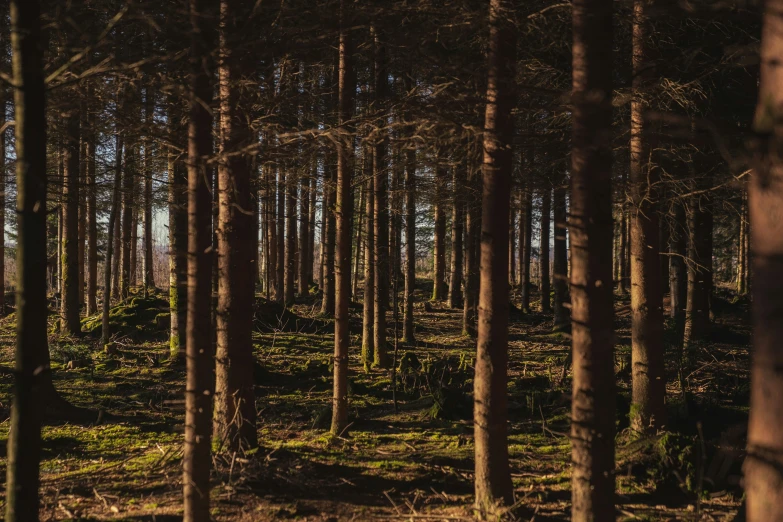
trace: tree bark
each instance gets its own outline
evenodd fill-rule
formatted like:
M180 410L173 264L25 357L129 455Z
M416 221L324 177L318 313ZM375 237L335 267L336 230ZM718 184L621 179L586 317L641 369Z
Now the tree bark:
M414 301L416 265L416 162L416 150L412 148L406 151L405 166L405 236L406 240L405 251L405 289L403 327L403 343L415 343L414 310ZM412 80L406 80L406 90L410 91Z
M256 415L253 374L254 363L252 337L254 286L254 255L251 236L254 218L252 211L250 169L245 157L233 155L222 160L218 167L218 290L215 410L213 436L230 451L257 447ZM243 17L238 8L241 4L233 0L220 0L219 85L221 120L221 153L225 154L241 150L251 140L251 132L239 106L238 85L241 80L243 57L235 54L233 38L240 32L236 25Z
M387 138L384 133L375 141L373 156L374 220L374 259L375 263L374 278L374 345L374 364L382 368L389 367L386 336L386 314L389 298L389 251L388 206ZM384 107L388 93L388 81L387 60L385 42L375 27L374 29L374 68L375 96L378 103ZM382 113L386 114L385 108Z
M473 337L477 334L476 321L478 314L479 268L479 260L477 254L480 241L480 206L479 191L481 187L481 173L474 173L469 181L467 204L465 240L465 284L463 302L463 318L462 325L463 335Z
M363 240L364 218L366 204L367 190L364 185L360 191L357 222L356 229L355 257L353 263L352 289L351 294L354 300L358 300L358 289L360 262L363 255ZM366 165L366 157L365 162Z
M783 440L780 436L783 426L783 352L780 348L780 340L783 335L783 278L779 277L783 269L783 224L779 218L783 209L783 165L779 153L781 142L781 111L783 107L783 74L779 62L783 54L783 24L779 15L783 10L783 0L768 0L764 5L761 44L761 65L758 102L754 122L754 129L757 142L753 174L750 179L748 193L753 273L762 283L753 286L753 347L751 369L751 404L748 433L747 455L744 465L747 522L757 522L783 519Z
M366 189L367 195L365 204L366 224L366 240L363 254L365 257L364 270L362 330L362 360L365 371L369 371L374 359L374 307L375 303L374 290L374 272L375 266L373 261L374 249L374 195L372 178L368 177ZM369 148L364 151L369 153Z
M327 151L324 178L324 204L325 220L324 239L321 246L323 250L322 263L323 277L321 283L323 294L321 310L321 314L328 317L333 316L335 311L335 277L334 270L335 248L335 222L334 207L335 201L334 178L334 166L331 162L331 155Z
M520 226L524 228L524 244L522 254L522 258L520 261L522 268L521 287L522 285L521 300L521 308L523 312L530 312L530 293L531 287L530 278L530 273L532 242L532 195L530 189L523 189L524 204L520 219Z
M170 338L169 342L170 358L175 360L185 355L185 336L187 313L187 203L186 197L187 179L186 170L178 152L170 150L168 154L168 173L169 190L168 195L169 217L169 265L170 269L169 292L170 314ZM174 143L182 143L181 115L180 108L176 106L177 101L171 100L169 108L169 139Z
M432 301L442 301L446 299L445 269L446 247L445 241L446 229L445 230L446 222L444 208L446 175L445 166L441 165L444 160L439 150L435 172L435 193L433 202L434 224L433 271L433 290Z
M545 180L546 187L542 190L542 201L540 231L540 243L539 248L540 252L539 265L539 270L541 282L540 286L541 306L541 312L546 313L551 313L550 278L550 247L551 207L551 188Z
M463 250L463 243L464 201L462 194L464 190L464 179L465 175L463 163L460 168L453 169L453 198L452 213L451 246L452 253L451 270L448 297L448 307L454 309L459 309L463 308L462 298Z
M4 131L0 133L0 316L5 316L5 224L6 202L6 167L5 163L6 145L6 135ZM4 125L6 121L5 113L6 109L6 94L5 85L0 88L0 128ZM6 36L3 32L0 36L0 52L7 53L5 41L3 41Z
M81 331L79 303L78 231L79 195L79 166L80 162L79 143L80 116L78 110L72 109L64 117L65 132L63 152L64 172L63 180L62 233L62 270L61 331L67 335L78 335Z
M153 157L151 148L152 142L146 135L143 142L144 152L143 162L144 180L143 243L144 243L143 274L143 284L145 293L150 289L155 289L153 266L152 208L152 167L151 165ZM148 86L145 93L144 118L149 126L153 118L154 104L153 94Z
M277 246L277 253L276 274L277 284L275 296L275 300L280 303L285 303L285 275L286 257L285 255L286 247L285 224L286 176L286 172L283 165L278 164L277 167L278 176L276 200Z
M297 220L296 195L297 180L287 172L286 175L286 190L285 219L286 225L285 248L284 292L284 304L287 306L294 304L295 290L296 262L297 235L296 224Z
M299 236L298 291L298 295L303 298L309 296L309 285L307 265L310 258L309 251L309 238L310 234L309 230L310 224L309 218L310 214L309 205L310 201L309 190L309 177L302 177L300 180L300 231Z
M212 339L212 221L212 168L206 164L212 153L212 115L208 108L211 104L213 92L210 53L214 39L206 8L209 3L204 0L189 0L189 12L191 25L189 115L188 142L188 241L187 260L188 294L186 338L187 362L185 440L183 466L184 522L207 522L211 521L210 506L211 431L215 386L215 363ZM145 225L151 221L145 207ZM145 272L145 287L151 283Z
M51 381L47 334L46 270L46 124L44 74L40 44L40 8L38 0L10 0L10 13L14 88L17 186L17 251L16 262L19 269L16 288L16 337L13 399L8 437L5 507L5 521L10 522L36 522L39 518L39 466L41 450L42 387Z
M613 336L612 244L613 230L612 207L612 149L611 145L612 105L612 63L607 59L613 48L612 0L576 0L573 5L573 54L571 204L569 229L571 238L572 351L573 365L571 441L572 445L572 521L614 520L615 477L614 473L615 403Z
M276 300L278 284L277 274L278 252L276 208L276 201L275 172L274 167L269 166L266 171L266 190L265 201L266 199L264 221L267 232L266 272L267 276L267 295L269 299L270 293Z
M87 144L86 148L87 156L85 160L87 164L86 179L87 199L86 203L87 211L87 290L86 303L88 316L98 312L97 301L97 288L98 276L97 272L98 262L97 237L97 197L96 174L96 139L95 126L96 120L95 113L88 104L87 113L87 127L85 131ZM104 290L104 298L108 298L110 289L107 285ZM90 86L87 96L91 97L92 89Z
M632 327L632 401L630 418L631 428L640 434L654 434L665 425L665 391L662 294L659 247L659 225L657 205L658 197L656 185L659 177L658 170L649 164L649 149L645 140L644 103L640 92L648 85L651 71L649 61L647 0L635 0L633 6L632 54L633 90L637 92L631 103L630 172L631 214L631 305Z
M568 284L567 218L566 197L566 180L561 180L554 188L553 195L554 232L553 267L554 315L554 329L558 331L566 329L570 321L569 301Z
M669 278L671 304L670 315L675 321L677 329L681 336L684 324L687 295L687 269L685 260L687 255L687 225L685 209L682 203L675 200L670 207L671 223L669 238L670 260Z
M508 267L510 196L511 191L513 122L510 111L515 104L514 85L515 78L516 44L512 5L508 0L491 0L489 14L490 33L489 38L487 100L484 128L481 251L478 331L474 389L475 492L477 509L481 518L499 517L503 507L513 504L513 492L508 459L507 426L508 420L507 403L508 327L509 302Z
M707 258L709 247L709 235L711 235L711 221L707 218L706 203L696 196L690 199L687 210L688 246L688 257L689 261L687 271L688 276L686 305L684 327L683 344L686 348L706 337L709 327L709 303L710 279L709 274L711 262Z
M353 204L352 183L353 155L354 146L349 121L352 115L353 97L356 89L352 65L352 44L349 28L351 24L346 12L345 0L340 1L340 19L338 91L338 123L346 133L339 138L337 146L337 159L336 236L336 247L335 280L336 290L335 313L334 366L333 411L331 427L331 433L336 436L342 435L347 428L348 412L348 352L350 340L349 323L349 308L351 293L351 233Z
M122 182L123 180L122 205L121 234L121 252L120 285L119 289L120 299L125 299L129 297L132 283L131 258L131 253L133 246L133 221L135 188L136 160L136 143L126 141Z

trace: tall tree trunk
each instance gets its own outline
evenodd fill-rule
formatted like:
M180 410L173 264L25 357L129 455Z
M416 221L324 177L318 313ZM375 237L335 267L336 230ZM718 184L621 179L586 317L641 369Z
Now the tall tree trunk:
M373 261L374 249L374 195L372 178L368 177L366 190L367 194L365 205L366 223L366 240L363 254L365 259L364 270L362 329L362 360L365 371L368 371L374 360L374 307L375 303L374 292L374 272L375 266ZM364 151L369 153L369 147Z
M115 254L114 258L112 260L112 273L111 296L113 300L120 300L120 276L121 254L121 245L122 199L122 195L120 192L120 213L115 221L113 240L114 240L113 247ZM124 150L124 137L121 142ZM122 174L120 174L120 181L122 178ZM119 169L122 169L121 164Z
M144 242L143 284L145 293L150 289L155 289L153 265L152 208L152 161L153 157L151 148L152 140L145 136L143 143L144 152L143 163L144 181L143 244ZM154 107L154 100L150 88L148 87L145 94L144 118L148 125L152 122Z
M707 212L704 208L705 204L697 195L689 201L687 210L688 242L688 277L683 344L687 347L706 338L709 327L709 303L710 281L709 274L711 262L707 258L709 247L708 235L711 235L711 221L708 221Z
M393 288L399 288L402 271L402 218L403 196L403 185L404 165L402 157L402 152L397 145L394 160L392 176L391 209L390 224L389 230L390 232L390 283Z
M530 312L530 307L531 275L530 271L532 243L532 216L533 212L532 203L532 194L530 189L523 189L524 193L524 204L522 213L520 219L520 226L524 226L524 245L520 262L522 266L522 273L521 284L522 288L521 297L521 308L523 312Z
M297 244L297 237L296 222L297 224L296 193L297 181L288 171L286 174L286 194L285 217L286 227L284 285L284 304L287 306L293 304L295 295L295 286L296 264L295 260Z
M666 295L669 290L669 260L670 256L669 247L669 234L670 228L668 212L662 211L661 207L659 202L657 213L659 221L659 266L661 286L662 295ZM665 195L658 197L661 201L665 199Z
M445 199L445 193L444 186L446 182L446 170L443 164L444 159L439 150L437 161L437 165L435 171L435 193L433 202L434 224L433 271L433 290L432 301L442 301L446 299L445 269L446 249L446 222L444 209Z
M632 63L633 71L633 88L638 95L633 98L631 104L630 174L631 214L631 305L632 327L632 402L630 423L633 430L643 434L655 433L665 425L665 391L662 294L659 247L658 196L657 192L658 170L649 164L649 149L645 140L644 104L640 93L648 84L651 71L649 61L647 0L634 0L633 9Z
M6 167L5 163L6 145L5 141L6 137L5 131L0 132L0 316L5 316L5 221L6 199ZM6 121L5 113L6 109L6 94L5 85L0 88L0 127L3 127ZM5 32L0 35L0 52L7 53L5 41Z
M257 447L256 414L254 394L252 328L254 290L252 237L253 223L249 164L243 156L235 155L220 161L218 188L219 211L218 234L218 282L216 380L214 427L214 437L232 451ZM220 7L219 85L221 120L221 153L225 154L241 150L251 139L251 132L240 109L237 86L242 78L242 59L234 55L232 38L240 32L236 26L244 14L236 11L241 3L232 0L221 0Z
M87 164L86 160L87 156L86 148L87 144L85 137L84 130L86 126L86 118L85 111L86 105L82 102L79 107L80 127L78 147L80 161L79 166L78 183L79 191L78 214L77 256L78 276L77 290L79 306L80 310L85 309L85 248L87 223L86 208L86 192L85 188Z
M355 249L355 256L353 268L352 287L351 295L354 300L357 300L358 296L358 288L360 261L363 254L363 225L366 203L367 189L363 186L360 191L359 200L356 238Z
M516 268L516 241L515 216L515 212L512 205L510 208L509 217L509 243L508 254L509 276L509 284L512 289L516 284L515 278Z
M47 329L46 274L46 129L45 92L41 52L40 9L38 0L10 0L11 36L14 84L17 190L17 267L24 268L18 272L16 291L16 338L13 398L8 436L5 508L5 521L10 522L36 522L39 518L39 464L41 453L41 417L43 409L42 385L50 381Z
M382 368L389 367L386 332L386 315L389 298L389 241L388 218L388 192L387 137L383 135L376 140L373 153L374 225L375 240L374 245L374 259L375 263L374 280L374 364ZM385 107L389 87L388 82L387 59L385 42L376 27L374 29L374 67L375 97L381 107Z
M463 302L463 335L472 337L477 334L476 321L478 314L479 270L479 259L477 255L480 240L480 218L479 191L481 187L481 174L474 172L469 182L469 186L466 192L468 196L467 203L465 239L465 284Z
M317 158L314 157L312 161L309 194L310 198L309 211L310 209L309 222L308 253L309 255L307 269L307 277L308 285L313 283L314 279L315 243L316 215L317 176Z
M86 204L87 210L87 292L86 303L88 316L97 313L98 254L97 243L97 209L96 152L95 111L88 104L87 113L87 125L85 133L87 143L86 150L87 156L85 160L87 164L86 177L87 200ZM109 297L109 288L107 285L104 290L105 299ZM92 87L88 87L88 97L91 97L93 91Z
M117 224L120 220L122 169L122 161L124 145L122 136L117 128L115 136L115 178L113 184L112 199L108 227L108 234L106 246L106 254L104 266L104 288L102 304L102 322L101 345L105 351L109 351L110 326L109 319L111 296L110 288L118 266L115 262L119 257L119 251L116 247ZM172 315L172 325L174 320Z
M746 266L747 260L745 256L745 246L746 240L745 236L746 230L745 223L746 197L743 189L741 196L741 202L738 227L739 235L739 240L737 252L737 273L736 277L737 293L740 295L744 295L746 291L745 287L746 279Z
M685 209L682 203L678 201L673 201L670 208L671 224L669 236L670 262L669 274L670 294L671 303L670 314L675 320L678 332L682 332L684 325L685 310L687 295L687 269L685 260L687 255L687 225Z
M541 306L542 313L551 313L550 280L550 238L551 216L551 187L545 182L546 187L542 191L542 201L540 231L540 246L539 270L541 282L540 286Z
M300 297L307 297L309 294L309 285L307 265L310 258L309 251L309 231L310 223L309 219L310 215L309 207L310 199L308 188L309 188L309 177L302 177L300 180L300 218L298 279L298 293Z
M555 187L553 193L554 237L553 264L554 316L554 327L555 331L566 329L570 321L568 286L568 263L567 238L566 180L562 179Z
M349 308L351 293L351 233L353 204L352 183L353 155L354 146L350 128L345 128L352 116L353 96L356 89L352 65L352 49L351 36L348 28L351 24L346 12L345 0L341 0L340 5L339 69L338 78L338 124L346 130L346 135L340 137L337 146L337 159L336 236L336 248L335 279L336 291L335 314L333 406L331 433L337 436L341 435L347 427L348 413L348 353L350 340L349 323Z
M629 252L627 224L627 206L625 193L626 189L626 174L623 170L622 180L622 184L620 188L621 194L620 233L619 231L620 241L619 263L620 269L619 291L624 294L628 292L629 277L628 268Z
M276 208L277 238L277 254L276 273L277 285L275 295L275 300L280 303L285 303L285 288L286 244L285 227L286 223L285 218L286 182L286 172L283 165L279 164L277 166L278 175Z
M189 0L189 10L191 27L188 150L188 244L187 259L188 295L186 336L187 364L185 438L183 466L184 522L207 522L211 521L210 508L211 431L215 383L215 365L211 314L212 302L212 169L206 162L213 150L211 102L213 92L210 53L214 39L206 9L209 2L202 0ZM145 207L145 225L149 222L148 208ZM148 279L145 271L145 286L155 284ZM151 247L151 240L144 248ZM145 226L145 240L148 233Z
M170 358L174 360L185 355L185 336L187 313L187 198L187 173L178 152L170 150L168 156L169 191L168 195L169 217L169 262L170 272L169 291L170 313ZM169 110L169 130L170 140L174 143L183 143L180 122L180 108L174 105L178 102L171 100Z
M265 210L264 221L266 228L267 249L266 256L267 293L268 299L271 294L276 298L278 285L277 274L278 252L276 208L276 203L275 172L274 167L267 167L266 171L265 198Z
M131 237L130 248L130 282L129 280L130 287L137 287L137 274L138 262L137 264L138 256L137 257L138 249L138 225L139 217L138 219L139 209L135 204L132 213ZM136 198L136 184L134 181L134 201Z
M136 144L126 142L124 164L122 182L123 180L121 235L121 252L120 285L119 289L120 299L125 299L129 296L132 283L131 260L131 255L133 239L133 223L135 183L134 175L136 174Z
M780 435L783 430L783 352L780 348L780 340L783 335L783 278L779 277L783 269L783 222L779 219L783 208L783 166L779 153L781 141L781 111L783 107L783 73L779 64L783 55L783 24L780 15L783 10L783 0L769 0L764 4L761 46L761 65L758 102L754 123L757 142L753 174L750 179L748 193L753 273L761 283L753 286L753 348L751 368L751 405L748 431L747 454L744 465L745 489L747 502L746 515L747 522L757 522L783 519L783 493L781 471L783 467L783 440Z
M324 239L321 245L323 250L322 263L323 275L321 285L323 292L321 314L328 317L333 316L335 311L335 276L334 272L335 246L335 221L334 208L335 200L334 177L334 166L331 161L331 154L327 152L324 179L324 205L325 218Z
M611 144L612 104L612 63L605 57L611 55L613 47L612 0L576 0L573 5L573 54L571 204L570 214L573 378L571 435L572 447L572 521L614 520L615 478L614 474L615 404L613 337L612 243L613 233L612 204L612 149Z
M405 253L405 289L403 327L403 343L415 343L414 310L414 302L416 263L416 160L416 150L412 148L406 151L405 178L405 236L406 240ZM406 79L406 90L410 91L412 81Z
M459 309L463 308L462 298L463 250L463 242L464 200L462 194L464 190L464 179L465 175L463 162L460 168L453 168L453 198L452 213L451 246L452 253L451 270L448 295L448 308Z
M78 335L81 330L79 311L79 303L78 232L79 188L79 132L80 116L78 111L73 109L64 116L65 131L63 152L64 161L62 221L63 225L62 236L62 270L61 331L67 335Z
M510 195L511 190L513 122L510 111L515 104L514 88L516 52L516 35L512 3L507 0L491 0L489 10L490 33L489 38L487 97L484 128L481 251L478 332L474 387L475 494L477 510L482 518L499 517L503 506L510 506L513 502L513 491L508 460L507 425L508 421L507 404L508 328L509 301L508 266Z

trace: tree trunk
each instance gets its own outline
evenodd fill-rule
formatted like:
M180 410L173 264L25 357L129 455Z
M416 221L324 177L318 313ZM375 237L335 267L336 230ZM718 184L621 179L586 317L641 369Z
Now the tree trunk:
M296 194L297 180L287 172L286 177L287 184L286 188L285 223L286 221L285 252L284 289L284 304L287 306L294 304L295 289L296 262L297 234L296 225L297 221Z
M374 247L374 259L375 263L374 280L374 364L382 368L387 368L389 364L386 341L386 314L389 298L389 251L388 206L387 136L381 136L376 140L373 153L374 225L375 242ZM383 108L388 94L388 75L385 42L375 27L374 34L374 63L375 98Z
M126 142L124 164L122 180L123 182L122 205L121 236L121 252L120 285L119 291L120 299L129 298L132 274L131 269L131 256L133 237L133 223L135 182L134 175L136 171L136 144Z
M86 309L85 302L85 250L87 217L86 214L86 193L85 188L87 164L86 160L87 156L85 135L84 130L86 126L86 118L85 111L86 105L82 102L79 107L80 125L78 148L80 161L79 162L78 186L79 188L78 221L77 257L78 275L77 292L80 311Z
M313 283L314 279L315 243L316 215L317 176L317 158L314 157L312 161L312 174L310 178L310 198L309 211L310 209L309 222L308 252L307 277L308 285Z
M208 57L214 41L213 33L209 28L210 21L205 19L207 2L203 0L189 0L191 29L188 152L188 179L187 324L186 328L187 370L184 456L183 460L184 522L207 522L211 521L210 506L211 432L215 381L214 377L215 367L211 313L212 305L212 168L205 162L212 154L212 115L208 108L212 100L211 69L212 64ZM151 212L145 207L145 241L150 233L147 229ZM145 270L145 286L153 285ZM145 169L148 181L151 174ZM151 240L144 248L151 247ZM145 269L148 265L145 254Z
M356 89L352 65L352 46L349 28L351 24L346 12L345 0L341 0L340 5L341 26L339 39L338 124L345 130L346 135L340 137L337 144L337 192L335 213L337 220L335 278L336 291L335 310L334 365L333 411L331 427L331 433L336 436L341 436L347 427L348 413L348 353L350 340L349 323L349 308L351 293L351 233L353 202L352 185L353 154L354 146L348 121L352 118L353 98Z
M405 253L405 289L403 327L403 342L411 344L415 342L414 311L414 302L416 263L416 150L412 148L406 151L405 178L405 236L406 240ZM406 90L410 91L412 80L406 80Z
M170 274L169 291L170 313L170 358L174 360L185 355L185 336L187 313L187 205L186 193L187 176L185 167L177 152L170 150L168 156L169 190L168 194L169 216L169 260ZM183 143L180 125L180 109L174 105L178 102L171 100L169 110L169 136L172 143Z
M362 187L359 197L358 216L355 249L356 254L353 263L352 289L351 293L354 300L358 300L358 288L360 261L363 254L363 238L364 216L366 204L367 191L366 187Z
M463 308L462 296L463 252L463 242L464 200L462 194L464 187L464 178L466 174L463 163L460 168L453 169L453 198L452 213L451 246L452 253L451 270L448 297L448 308L459 309Z
M62 218L63 227L62 232L62 270L61 331L67 335L78 335L81 331L79 303L78 230L79 196L79 167L80 163L79 146L79 133L80 115L75 109L64 115L65 134L63 151L64 157L63 195Z
M606 59L613 50L612 0L576 0L573 5L573 54L571 203L569 228L571 243L572 346L573 364L571 440L572 444L572 521L577 522L613 520L615 516L614 500L615 492L615 395L613 337L612 243L613 233L612 204L612 130L612 63Z
M257 447L256 414L253 374L254 363L252 337L254 286L254 255L251 236L253 228L251 177L248 161L240 155L232 155L219 163L218 200L218 284L215 412L213 436L230 451ZM245 17L237 9L238 3L231 0L221 0L220 7L219 85L221 122L221 154L239 151L251 141L251 133L240 107L237 86L242 74L241 62L233 53L233 38L240 33L236 25Z
M521 284L522 288L521 297L521 308L523 312L530 312L530 292L531 288L530 277L531 254L532 246L532 195L530 189L523 189L524 193L524 205L520 220L520 226L524 228L524 245L520 262L522 266L522 273Z
M631 305L632 327L632 402L630 418L631 428L640 434L654 434L665 425L665 390L663 330L662 291L659 248L659 225L657 205L658 197L657 191L658 169L649 164L649 149L645 140L644 104L639 93L648 85L651 71L649 62L647 0L633 0L633 90L637 92L631 103L630 172L631 212Z
M627 224L627 205L625 199L626 176L624 172L622 178L623 182L621 186L622 194L620 221L620 248L619 263L620 269L619 292L625 294L628 290L628 284L629 280L628 267L629 250Z
M5 158L6 150L5 131L0 132L0 317L5 315L5 222L6 200L6 171ZM0 88L0 128L4 125L6 121L5 115L6 107L6 94L5 85ZM0 52L7 53L6 45L3 40L5 33L0 36Z
M145 293L150 289L155 289L153 266L152 207L152 161L153 157L151 147L153 142L146 136L143 143L144 149L143 165L144 177L144 207L143 220L144 224L143 231L144 254L143 273L143 284ZM154 105L154 100L150 88L147 88L145 95L144 118L149 125L153 117Z
M470 180L468 189L466 193L468 197L467 202L465 241L465 284L463 302L463 318L462 325L463 335L471 337L477 335L476 322L478 314L479 268L479 260L477 254L480 235L480 218L479 192L481 185L481 173L474 173Z
M781 141L781 110L783 106L783 74L780 67L780 60L783 55L783 24L779 15L783 10L783 0L768 0L764 5L761 45L761 66L758 103L755 116L754 129L757 142L754 169L748 188L748 200L751 234L753 273L762 283L753 286L753 346L751 370L751 404L748 433L747 456L744 465L747 522L757 522L783 519L783 479L783 440L780 435L783 430L783 352L780 348L780 340L783 335L783 278L779 277L783 269L783 224L779 218L783 209L783 166L779 153Z
M333 316L335 311L335 276L334 272L335 236L335 222L334 207L335 201L334 178L334 166L331 162L331 154L327 152L324 178L324 204L325 220L324 239L321 245L323 250L322 263L323 277L321 283L323 294L321 310L321 314L328 317Z
M687 215L688 239L688 257L689 261L687 270L688 278L683 343L686 348L694 343L702 340L706 337L709 326L709 268L707 258L707 252L709 248L708 237L708 222L706 212L703 208L704 203L697 196L691 198L688 204Z
M512 289L516 284L515 278L516 264L515 260L516 244L516 234L514 217L515 212L512 206L509 213L509 245L508 254L509 276L509 284Z
M278 178L276 198L277 197L276 215L277 231L277 254L276 273L277 285L275 295L275 300L280 303L285 303L285 288L286 244L285 227L286 223L285 218L286 182L286 172L283 165L277 164Z
M46 271L46 130L45 93L40 41L40 8L37 0L10 0L10 10L14 89L17 187L17 267L24 267L18 274L16 289L16 336L13 401L8 435L5 507L5 521L10 522L36 522L39 518L39 464L41 453L42 386L51 380L47 334Z
M539 270L541 282L540 286L541 310L544 313L551 313L550 280L550 238L551 216L551 189L545 181L546 186L542 193L542 202L540 230L540 247Z
M489 33L487 99L484 128L481 251L478 331L474 389L475 492L477 509L481 518L499 518L502 508L513 504L513 489L509 470L507 432L508 415L507 409L508 322L509 306L508 263L510 198L512 167L513 120L510 113L515 104L514 88L516 52L516 35L512 3L506 0L490 0Z
M106 254L104 266L104 289L102 305L102 322L101 345L105 351L109 351L110 326L109 317L111 297L110 288L118 266L115 262L119 257L119 251L116 247L117 224L119 220L121 201L121 178L123 149L124 145L122 135L118 132L115 136L115 178L113 184L113 189L111 207L108 226L108 234L106 246ZM172 315L172 325L174 320Z
M299 296L303 298L309 296L309 285L307 265L310 258L309 251L309 231L310 223L309 219L310 215L309 205L310 201L309 190L309 180L306 176L300 179L300 231L299 235L298 292Z
M266 199L264 221L267 232L266 236L267 240L266 264L267 284L267 295L269 299L270 293L276 300L278 284L277 274L278 250L276 208L276 201L275 172L274 167L269 166L266 171L266 190L265 201Z
M669 237L670 261L669 278L671 306L669 315L675 319L677 330L681 334L684 326L685 310L687 295L687 269L685 260L687 255L687 225L685 209L682 203L675 200L670 207L671 223Z
M372 178L368 177L366 189L367 193L365 204L366 224L366 240L363 254L365 258L364 269L362 332L362 360L365 371L369 371L374 359L374 307L375 303L374 290L374 264L373 260L374 250L374 195ZM369 153L369 147L364 151Z
M558 331L566 329L570 320L570 313L567 304L569 302L568 283L567 223L566 192L566 180L562 179L555 187L553 193L554 234L553 265L554 317L554 329Z
M438 163L435 170L435 194L433 202L434 222L433 273L433 290L432 301L442 301L446 299L445 269L445 259L446 249L445 238L446 232L445 228L446 224L444 208L445 198L445 193L444 186L446 182L446 174L445 167L441 164L444 160L439 151L438 156Z
M97 301L97 288L98 276L97 272L98 262L97 235L97 209L96 152L95 111L88 106L87 125L85 132L87 144L86 148L87 156L85 160L87 164L86 178L87 200L86 204L87 208L87 292L86 303L88 316L98 312ZM110 289L107 285L104 289L104 298L108 298ZM92 92L92 88L89 88L88 97Z
M111 298L115 300L119 300L120 290L120 282L121 246L121 229L122 195L120 192L120 203L119 213L115 222L113 240L114 240L113 247L115 254L114 258L112 260L112 273L111 294ZM123 148L124 146L124 139L122 139ZM120 181L122 178L122 174L120 174ZM122 169L121 164L119 169Z
M669 234L670 228L668 212L662 212L659 202L659 206L657 215L659 219L659 266L661 286L661 290L663 295L667 294L669 290L669 281L670 277L669 272ZM666 195L663 195L659 200L664 200Z

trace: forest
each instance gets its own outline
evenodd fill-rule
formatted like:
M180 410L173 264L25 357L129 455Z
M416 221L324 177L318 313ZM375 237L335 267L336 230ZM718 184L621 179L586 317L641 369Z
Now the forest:
M0 473L0 501L6 522L101 521L615 521L783 522L783 0L0 0Z

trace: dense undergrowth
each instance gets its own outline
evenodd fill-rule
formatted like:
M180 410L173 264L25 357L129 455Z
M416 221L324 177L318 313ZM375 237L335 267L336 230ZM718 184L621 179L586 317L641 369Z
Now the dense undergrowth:
M249 454L233 455L215 449L213 517L217 520L295 520L470 519L472 487L472 412L473 344L461 334L461 314L437 304L423 305L428 290L422 286L416 311L416 344L399 346L396 380L387 371L364 372L359 361L360 307L353 307L349 429L339 437L329 435L333 338L331 322L317 316L317 297L286 310L259 297L257 303L254 340L257 364L255 373L260 447ZM61 338L51 329L50 346L56 388L72 403L102 412L94 425L59 423L44 427L41 520L181 520L181 477L184 365L168 359L168 303L163 293L146 296L137 295L110 310L114 349L110 356L97 347L101 316L84 318L82 338ZM618 520L732 520L741 500L740 480L748 402L748 303L721 291L714 300L715 318L711 340L681 353L672 324L667 333L668 429L654 438L639 440L630 432L629 303L619 296L616 305L616 358L618 427L617 450ZM520 520L569 520L570 447L568 439L570 406L569 341L567 333L552 333L551 317L533 313L512 316L509 371L509 449ZM6 366L13 358L13 314L0 321L1 360ZM0 438L7 436L11 378L6 373L0 380L3 421Z

